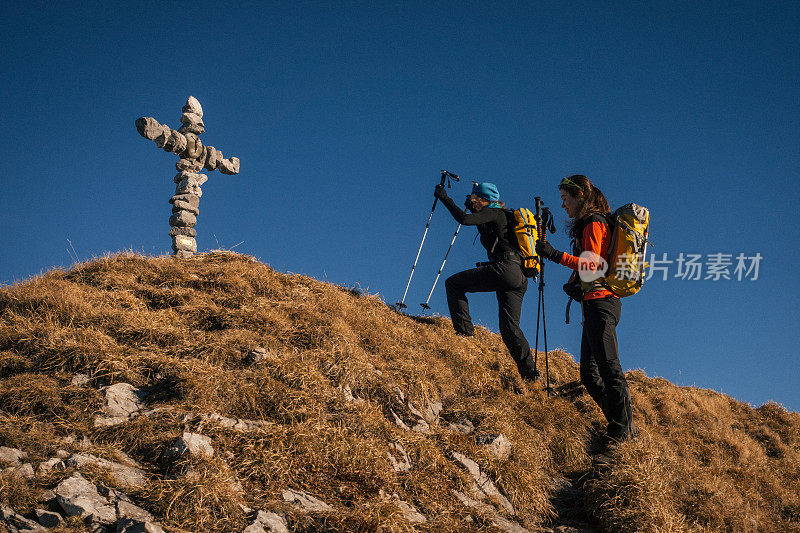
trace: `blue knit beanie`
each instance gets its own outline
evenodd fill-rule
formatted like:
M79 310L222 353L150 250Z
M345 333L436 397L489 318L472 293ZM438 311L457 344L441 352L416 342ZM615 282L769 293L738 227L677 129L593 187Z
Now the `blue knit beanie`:
M496 185L488 182L484 182L473 185L472 194L478 196L491 202L495 202L500 200L500 195Z

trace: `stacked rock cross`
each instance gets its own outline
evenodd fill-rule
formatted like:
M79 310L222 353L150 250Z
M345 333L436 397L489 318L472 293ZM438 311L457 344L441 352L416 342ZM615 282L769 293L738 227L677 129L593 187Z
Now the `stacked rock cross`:
M142 137L154 141L158 147L178 155L180 159L176 164L177 174L173 179L177 185L175 193L169 201L173 206L169 223L171 227L169 234L172 238L172 248L175 255L181 258L189 258L197 251L195 227L199 213L199 200L202 194L201 185L208 180L207 175L198 173L204 168L211 171L218 169L221 173L229 175L237 174L241 166L238 158L232 157L225 159L221 151L211 146L204 146L198 136L205 131L202 107L196 98L190 96L182 109L181 126L177 131L168 126L160 124L152 117L141 117L135 121L136 128Z

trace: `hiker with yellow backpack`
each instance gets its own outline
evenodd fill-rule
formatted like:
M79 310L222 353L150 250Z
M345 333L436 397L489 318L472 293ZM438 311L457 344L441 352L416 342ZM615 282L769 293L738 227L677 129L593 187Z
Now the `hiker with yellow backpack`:
M533 256L536 236L533 215L527 210L507 210L494 183L474 183L472 191L465 203L468 213L459 208L447 194L443 185L437 185L434 194L447 208L455 220L463 225L477 226L481 243L487 251L489 261L477 263L476 268L465 270L449 277L445 282L448 305L454 329L459 336L474 336L474 327L470 316L466 293L483 292L496 292L499 308L499 327L502 338L517 366L519 372L523 379L534 381L538 375L529 344L519 325L523 299L528 286L528 277L534 276L538 270L538 262ZM518 239L515 227L523 226L519 234L524 236ZM521 247L520 240L527 249L527 254Z
M537 243L536 252L540 256L574 270L564 289L569 297L582 303L583 327L580 358L580 379L592 398L602 410L607 421L607 436L611 441L620 442L633 438L636 433L633 417L632 404L627 382L619 361L616 327L620 321L621 307L620 297L635 293L643 284L649 214L645 208L631 204L622 207L612 215L607 201L602 192L584 175L573 175L561 180L559 186L563 207L571 221L569 234L572 239L572 254L558 251L549 243Z

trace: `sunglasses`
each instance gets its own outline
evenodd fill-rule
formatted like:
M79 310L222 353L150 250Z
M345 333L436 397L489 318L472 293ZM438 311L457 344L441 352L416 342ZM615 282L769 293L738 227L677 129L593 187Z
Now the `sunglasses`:
M583 187L579 185L568 178L566 177L561 180L559 187L566 186L572 187L577 189L582 192L584 192L584 191Z

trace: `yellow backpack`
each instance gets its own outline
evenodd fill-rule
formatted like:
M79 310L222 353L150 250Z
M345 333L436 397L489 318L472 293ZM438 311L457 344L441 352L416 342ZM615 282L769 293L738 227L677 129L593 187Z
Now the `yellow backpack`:
M535 250L535 244L538 237L538 231L535 220L534 214L528 209L522 208L512 210L515 225L513 229L516 239L518 250L521 254L522 258L522 271L525 276L530 278L538 276L540 265L540 261Z
M620 297L626 297L637 293L643 285L647 268L646 257L649 228L649 211L644 207L632 203L623 206L616 210L610 217L611 240L609 245L608 264L608 270L602 282L611 292Z

